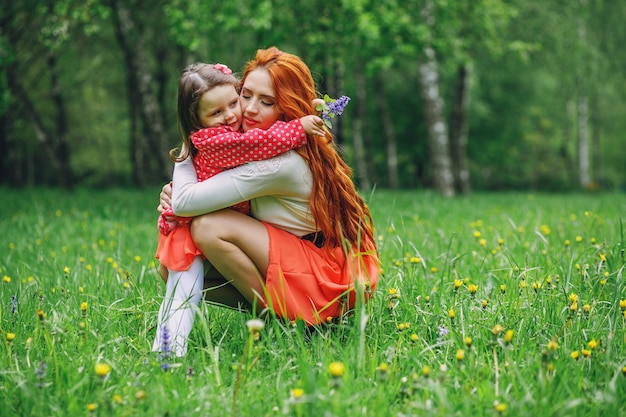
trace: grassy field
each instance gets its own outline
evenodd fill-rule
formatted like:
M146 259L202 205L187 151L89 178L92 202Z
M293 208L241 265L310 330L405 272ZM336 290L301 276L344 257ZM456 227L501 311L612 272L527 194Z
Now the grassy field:
M613 416L626 415L626 289L623 221L626 216L625 194L534 195L525 193L479 194L448 200L431 193L377 191L368 197L375 219L384 271L372 301L341 322L308 332L300 325L268 320L257 341L245 327L250 315L204 305L191 336L190 352L186 358L168 359L150 352L163 284L155 270L157 189L142 191L125 190L61 192L57 190L1 191L3 203L0 209L0 338L0 415L5 416L408 416Z

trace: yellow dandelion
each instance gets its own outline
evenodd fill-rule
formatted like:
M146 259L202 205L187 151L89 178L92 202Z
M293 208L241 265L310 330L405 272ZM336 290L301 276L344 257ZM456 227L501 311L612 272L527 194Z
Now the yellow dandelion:
M484 299L481 301L481 305L483 309L487 307L488 305L488 300Z
M591 308L592 307L588 304L586 304L583 306L583 310L585 313L589 313Z
M558 347L558 343L556 341L552 340L547 344L548 351L549 350L555 351Z
M622 368L622 372L625 377L626 375L626 366L623 366Z
M6 339L9 343L13 341L14 340L16 336L15 333L6 333Z
M3 282L5 283L9 283L11 282L11 278L9 276L5 275L3 277Z
M583 237L579 235L575 237L575 239L577 243L581 243L583 241Z
M475 231L474 230L473 235L476 238L480 238L481 236L481 232L479 231Z
M456 290L460 287L462 286L462 281L457 279L455 279L454 282L454 290Z
M436 273L438 272L438 268L436 267L431 267L431 271L432 273Z
M523 279L522 279L519 284L520 289L526 289L527 287L527 282Z
M564 242L564 244L567 248L570 244L570 240L566 239Z
M465 357L465 351L462 349L458 349L455 356L458 362L459 361L463 361Z
M87 410L90 412L95 412L97 408L97 404L95 403L91 403L87 405Z
M505 284L501 284L499 288L500 288L500 292L503 294L507 293L506 292L506 286Z
M501 246L504 244L504 240L503 238L499 238L498 241L498 245Z
M494 403L494 407L497 412L501 414L505 412L507 408L507 404L503 403L497 401Z
M102 378L106 377L110 373L111 369L111 366L105 363L97 363L94 368L97 375Z
M397 288L389 288L388 290L388 294L389 298L399 298L400 296Z
M512 340L514 334L513 330L510 330L510 329L505 332L504 337L503 339L506 344L510 344Z
M577 311L578 307L578 306L577 302L575 302L571 304L569 308L570 310L570 311L574 312Z
M410 258L410 263L414 264L421 263L421 259L418 257L413 256L413 257Z
M602 262L606 262L606 255L604 253L600 253L599 255L600 259Z
M88 303L86 302L82 302L80 307L82 312L85 313L88 307Z
M304 390L301 388L295 388L290 390L290 395L291 393L292 398L297 399L301 398L304 394Z
M329 371L332 377L335 378L339 378L343 376L345 369L345 365L341 362L331 362L329 366Z
M422 375L427 378L430 376L430 368L426 365L422 367Z
M397 329L401 331L403 331L409 328L410 326L410 324L405 322L406 323L401 323L397 324Z
M595 350L597 348L598 344L598 342L594 339L593 339L589 341L587 345L591 350Z
M388 370L388 364L384 363L382 363L376 368L379 372L384 373L386 373Z
M455 313L454 309L449 309L448 311L448 315L450 319L454 319L455 317Z
M65 274L69 274L70 272L70 268L67 266L65 266L63 270L63 271Z
M550 230L549 226L548 226L544 224L540 226L540 231L543 235L547 236L551 234L551 230Z
M466 336L464 340L465 345L469 348L471 348L472 344L472 338L470 336Z
M135 262L140 262L142 258L138 255L135 255L134 258Z
M500 334L504 329L500 324L496 324L492 329L492 334L496 336Z
M575 350L570 353L570 357L574 360L578 360L579 358L579 351Z
M626 299L624 299L619 301L619 305L622 310L626 310Z
M122 397L118 394L114 394L112 398L113 402L117 404L121 404L122 401Z
M591 350L586 349L582 349L582 353L585 358L589 358L590 357L592 352L591 351Z
M413 342L417 342L419 340L419 336L417 334L413 333L412 335L411 333L410 340Z

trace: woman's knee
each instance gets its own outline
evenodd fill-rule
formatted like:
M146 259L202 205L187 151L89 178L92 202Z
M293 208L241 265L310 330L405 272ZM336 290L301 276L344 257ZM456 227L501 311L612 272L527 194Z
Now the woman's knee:
M210 244L215 241L220 239L228 229L231 222L230 222L229 218L231 210L226 209L196 217L193 220L191 224L191 232L193 240L198 246L202 246L204 244Z
M191 231L192 237L195 243L200 246L212 242L216 237L216 233L215 228L217 222L214 221L214 217L209 214L195 217L191 224Z

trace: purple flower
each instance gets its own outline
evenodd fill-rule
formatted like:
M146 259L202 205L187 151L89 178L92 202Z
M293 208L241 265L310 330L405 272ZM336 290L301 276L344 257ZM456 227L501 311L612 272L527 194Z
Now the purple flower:
M445 337L448 333L449 331L447 327L443 326L438 326L438 331L440 339L441 338Z
M34 370L35 374L37 375L38 381L36 385L39 389L44 387L44 385L43 381L46 375L47 365L42 360L39 367Z
M11 298L11 311L13 315L17 314L18 310L18 302L15 295L12 295Z
M165 371L169 370L170 368L169 362L168 362L171 357L171 353L170 338L169 331L167 326L163 326L161 329L161 352L160 356L162 361L161 368Z
M337 99L333 99L327 95L324 95L324 104L318 105L316 109L322 112L320 116L324 121L324 122L329 129L332 129L331 119L342 114L345 108L350 100L350 97L344 95Z

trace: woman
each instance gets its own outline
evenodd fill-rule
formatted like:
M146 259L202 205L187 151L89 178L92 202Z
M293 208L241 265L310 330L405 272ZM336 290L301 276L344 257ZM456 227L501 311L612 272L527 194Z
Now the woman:
M173 184L173 209L177 215L196 216L192 223L193 240L221 277L209 282L205 298L209 301L234 306L246 303L260 310L268 307L278 316L293 320L303 319L307 324L317 324L338 316L354 306L358 293L366 300L377 283L379 262L374 241L372 220L369 210L357 192L351 179L351 171L334 148L332 135L327 131L325 136L309 140L305 146L270 160L253 162L221 173L199 184L190 159L175 165ZM315 87L310 71L301 59L273 47L259 52L247 65L242 78L241 100L244 129L269 127L277 120L288 121L314 113ZM225 208L250 199L253 218ZM161 209L167 207L167 190L164 186Z

